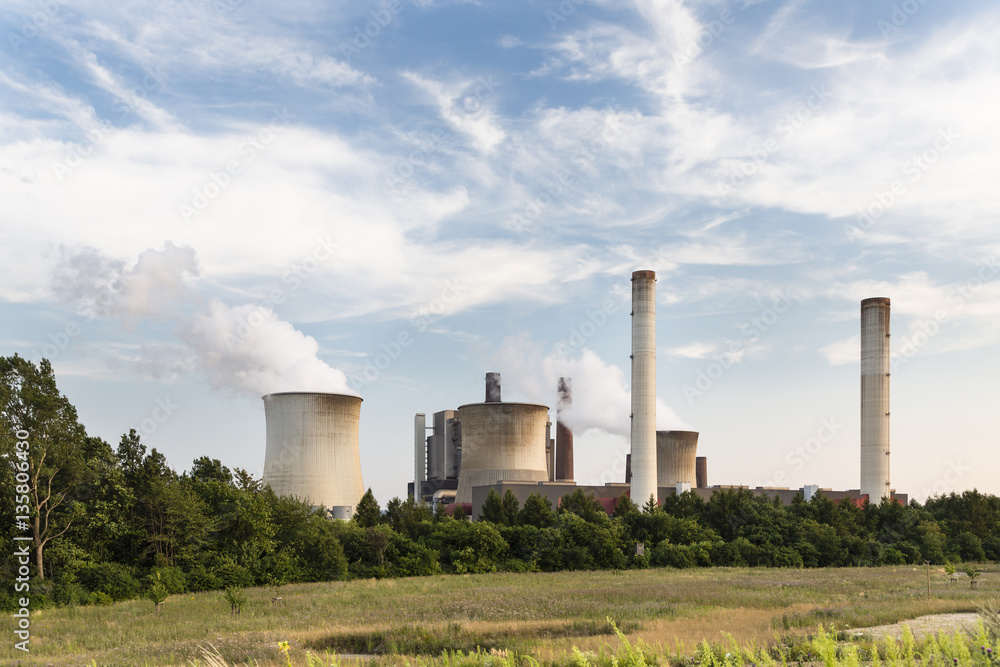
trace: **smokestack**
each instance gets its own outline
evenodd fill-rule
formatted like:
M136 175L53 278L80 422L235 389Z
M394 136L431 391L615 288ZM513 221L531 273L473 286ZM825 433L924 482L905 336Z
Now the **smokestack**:
M413 493L414 502L418 505L422 505L422 484L425 478L426 472L426 415L423 413L416 413L414 423L414 495Z
M861 303L861 492L868 495L870 502L875 503L891 496L890 483L889 379L890 375L890 299L882 297L864 299Z
M486 391L485 402L501 402L501 392L500 373L492 372L486 373Z
M631 500L641 507L652 497L656 500L657 492L656 435L655 348L655 271L637 271L632 273L632 332L631 455Z
M707 457L696 457L696 488L708 488L707 463Z
M572 379L560 377L558 383L557 423L556 432L556 480L574 482L573 433L563 420L563 411L572 405Z

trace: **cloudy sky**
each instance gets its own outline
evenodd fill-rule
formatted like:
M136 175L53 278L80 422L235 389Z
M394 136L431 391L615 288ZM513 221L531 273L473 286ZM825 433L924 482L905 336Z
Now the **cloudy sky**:
M984 0L828 3L793 0L503 2L432 0L350 3L195 0L127 3L7 0L0 16L0 354L52 359L59 383L90 432L114 443L131 427L180 469L206 454L260 475L264 452L263 393L286 390L346 391L362 395L361 454L365 482L382 502L404 493L412 471L412 417L482 400L484 372L502 372L505 398L554 404L557 377L574 377L578 481L620 480L628 430L629 276L634 269L657 271L658 426L699 430L711 483L856 488L859 482L859 301L872 295L892 298L892 482L913 497L969 488L1000 494L996 370L1000 365L1000 190L995 184L1000 143L1000 8Z

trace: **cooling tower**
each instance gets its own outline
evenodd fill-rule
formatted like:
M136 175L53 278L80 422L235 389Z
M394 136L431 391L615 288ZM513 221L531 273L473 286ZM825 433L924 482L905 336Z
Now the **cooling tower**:
M655 500L657 493L655 387L655 271L637 271L632 273L632 349L631 380L632 384L631 403L631 501L642 507L652 495Z
M502 403L479 403L460 406L458 412L462 433L461 465L455 503L471 503L473 486L491 485L501 481L548 481L546 462L546 424L548 420L548 408L542 405L506 402Z
M571 407L572 401L572 383L570 378L560 377L558 383L558 389L559 397L557 405L556 454L555 479L559 481L574 481L573 433L563 420L563 412Z
M674 487L678 484L687 484L692 487L696 487L696 456L698 437L698 432L688 431L657 431L656 435L657 469L657 484L661 487Z
M277 495L297 497L306 500L314 507L322 505L338 518L350 518L364 491L360 466L359 439L360 397L325 393L288 392L270 394L263 397L266 421L266 450L263 480Z
M696 488L708 488L707 461L707 457L696 457Z
M861 494L868 494L870 503L878 503L882 498L891 497L890 480L889 382L890 376L890 298L867 298L861 302Z

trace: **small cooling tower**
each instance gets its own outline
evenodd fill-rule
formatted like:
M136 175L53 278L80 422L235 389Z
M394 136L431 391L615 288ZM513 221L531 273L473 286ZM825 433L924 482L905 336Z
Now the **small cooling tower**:
M546 481L548 477L546 455L546 425L548 421L548 408L542 405L519 403L492 402L471 404L460 406L458 412L462 433L461 465L455 503L472 503L472 487L495 484L500 481Z
M696 456L698 439L698 432L686 431L657 431L657 486L662 487L674 487L678 484L686 484L696 488L697 476Z
M277 495L299 497L314 506L323 506L338 518L350 518L364 491L360 465L359 442L360 397L325 393L287 392L270 394L263 397L266 421L266 450L263 480Z

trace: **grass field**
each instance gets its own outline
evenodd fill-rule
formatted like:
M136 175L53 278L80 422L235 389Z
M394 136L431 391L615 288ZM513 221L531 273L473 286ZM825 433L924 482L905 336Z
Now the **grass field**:
M31 619L31 655L13 649L12 633L0 649L0 664L97 665L182 665L202 657L202 647L213 646L229 664L286 665L277 643L287 640L294 664L305 664L305 654L439 655L443 650L505 650L531 654L544 661L566 655L575 647L590 652L619 642L604 618L610 617L631 641L638 639L672 653L690 654L703 639L718 643L727 632L739 644L767 645L788 636L814 632L819 624L833 630L881 625L933 613L975 611L975 604L1000 597L1000 566L985 566L976 591L966 583L948 584L941 569L932 568L930 600L924 567L806 570L729 568L474 575L293 585L282 588L283 607L272 607L270 588L248 590L248 603L239 617L233 618L220 592L170 596L159 616L149 601L133 601L105 607L62 608L37 612Z

